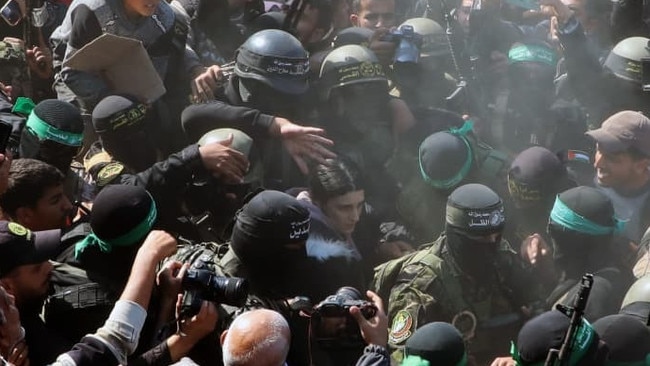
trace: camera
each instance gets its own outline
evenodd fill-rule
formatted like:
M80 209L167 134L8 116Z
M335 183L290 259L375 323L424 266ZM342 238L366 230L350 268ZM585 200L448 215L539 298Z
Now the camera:
M184 290L183 302L181 306L180 317L184 318L193 316L199 313L203 300L223 304L240 307L244 305L248 296L248 283L246 279L240 278L219 276L209 267L208 263L199 258L187 272L182 281L182 286Z
M356 289L352 287L342 287L336 291L335 295L331 295L314 307L312 315L312 331L318 344L324 349L346 349L363 347L365 343L361 335L357 321L351 315L349 311L351 307L356 306L361 310L361 314L367 319L374 317L377 312L376 306L371 302L364 300L360 292Z
M420 34L416 33L411 25L402 25L399 29L393 30L381 39L383 41L396 43L397 45L394 58L394 63L411 63L415 64L419 62L421 48L423 43L423 38Z

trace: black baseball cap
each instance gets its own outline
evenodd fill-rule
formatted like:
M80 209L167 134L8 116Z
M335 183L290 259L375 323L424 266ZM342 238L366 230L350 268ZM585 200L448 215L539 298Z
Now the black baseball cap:
M0 221L0 277L3 277L19 266L44 262L55 255L60 246L61 233L59 229L45 231L33 232L19 224L12 222Z

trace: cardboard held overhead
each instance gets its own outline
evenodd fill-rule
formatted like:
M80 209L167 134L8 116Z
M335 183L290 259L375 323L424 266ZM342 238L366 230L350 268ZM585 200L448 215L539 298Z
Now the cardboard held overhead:
M147 53L140 41L105 33L80 49L65 62L62 66L98 75L105 81L113 92L133 95L143 102L151 103L165 94L166 90Z

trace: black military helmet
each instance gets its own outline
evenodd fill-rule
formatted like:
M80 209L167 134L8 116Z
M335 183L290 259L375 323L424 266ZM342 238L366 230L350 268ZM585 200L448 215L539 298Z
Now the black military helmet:
M335 36L332 42L332 47L336 48L347 45L359 45L365 47L369 47L370 41L372 36L374 32L370 29L362 27L350 27L342 30Z
M502 231L505 224L504 206L502 201L498 194L488 187L481 184L466 184L454 190L448 198L446 209L446 224L468 234L479 235L489 234Z
M610 52L605 61L604 66L621 79L640 84L642 83L642 59L650 57L650 39L643 37L630 37L619 42Z
M309 55L298 39L285 31L274 29L268 29L256 33L249 37L238 50L235 65L235 74L244 79L253 79L263 83L280 92L288 94L302 94L308 90Z
M374 53L367 48L356 45L348 45L337 48L329 53L322 63L319 75L319 85L322 96L327 100L331 91L336 88L361 83L376 83L378 87L388 88L388 81L383 69Z

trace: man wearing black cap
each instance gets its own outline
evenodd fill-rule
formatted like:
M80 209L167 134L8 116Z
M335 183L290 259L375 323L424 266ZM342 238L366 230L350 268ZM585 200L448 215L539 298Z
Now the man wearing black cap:
M518 366L531 366L545 363L549 350L560 348L570 324L569 318L561 312L554 310L542 314L530 320L523 326L518 335L516 344L511 347L511 359L496 359L492 366L512 365L513 358ZM567 361L566 366L602 366L606 365L608 350L606 346L594 329L586 320L582 319L582 323L578 328L571 352Z
M634 243L640 243L643 234L650 224L650 119L639 112L629 111L622 111L611 116L597 129L586 133L596 141L596 152L594 166L597 172L596 184L612 201L618 218L627 221L624 232L624 236Z
M508 189L517 214L507 229L508 237L521 252L522 257L533 265L538 265L550 256L550 237L546 234L547 230L548 217L557 194L576 185L570 176L566 166L559 156L540 146L535 146L522 151L513 161L508 172Z
M15 297L16 304L20 313L21 322L25 330L26 342L30 350L30 356L31 364L38 365L47 364L55 360L57 355L70 349L72 344L50 329L46 327L39 316L42 305L48 294L51 274L53 268L48 258L56 254L60 241L60 231L56 230L36 232L35 233L16 223L0 221L0 282L7 291Z
M443 219L448 194L463 183L475 182L483 184L498 192L502 197L507 197L505 178L509 164L509 158L501 152L493 149L479 141L472 131L473 124L468 120L462 127L432 134L422 141L419 147L417 161L410 161L410 175L403 181L404 187L398 196L397 209L401 218L415 237L417 243L429 242L445 228Z
M557 303L570 305L579 289L579 280L586 273L594 273L594 280L590 297L585 310L585 317L592 321L606 315L617 313L626 291L633 282L634 277L630 268L623 264L614 238L622 230L624 223L617 219L611 202L605 194L596 188L582 186L570 189L558 195L551 211L548 229L553 245L553 256L556 268L561 274L561 279L546 300L549 309Z
M288 320L292 333L292 346L288 358L288 364L307 364L309 359L307 351L309 339L307 331L307 321L286 305L286 300L299 296L307 296L314 304L329 295L323 291L323 281L327 281L314 261L309 260L306 251L306 241L309 235L310 223L309 211L295 198L282 192L267 190L255 195L237 214L229 250L220 262L226 275L247 278L250 282L250 297L247 307L268 307L281 313Z
M419 327L431 321L445 321L454 325L461 333L470 346L468 350L469 363L480 365L490 361L502 350L509 337L514 336L524 317L522 310L527 301L522 286L526 280L517 256L506 241L501 238L506 220L502 200L494 191L480 184L468 184L455 189L448 198L445 230L434 243L422 247L419 251L376 268L374 282L371 287L378 290L379 295L388 299L388 315L392 322L388 343L395 351L392 356L400 361L405 343Z
M19 153L20 158L30 158L43 161L56 167L66 176L65 187L66 194L71 201L90 202L94 196L92 192L92 187L81 178L83 172L79 164L73 164L73 159L78 153L82 145L84 124L79 109L69 103L54 99L49 99L41 102L32 109L20 138Z
M233 74L229 79L224 88L218 91L217 101L190 106L184 110L182 117L183 128L191 141L196 141L207 132L216 128L227 127L240 129L255 140L264 143L264 153L270 157L264 160L265 171L269 172L264 187L286 189L304 184L301 173L307 174L307 158L322 162L327 158L336 156L326 148L332 145L332 141L324 137L324 129L301 126L291 122L303 117L304 112L301 102L308 89L309 62L307 53L298 39L286 32L272 29L267 29L254 34L239 48ZM205 99L214 99L212 95Z
M426 365L449 366L466 366L468 361L463 338L459 331L452 324L441 322L434 322L425 325L418 329L407 341L405 345L405 358L402 365L407 366L422 366Z
M604 317L594 322L593 325L594 330L598 333L602 341L606 343L609 350L609 356L606 366L625 365L647 365L650 360L650 330L647 325L639 321L634 317L624 314L617 314Z

